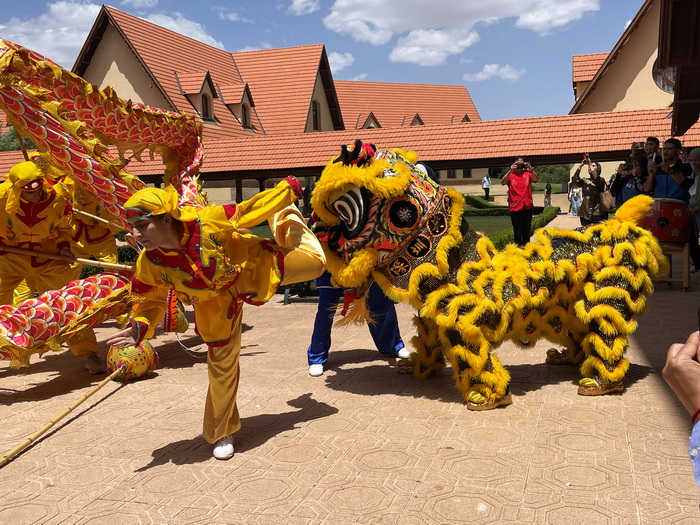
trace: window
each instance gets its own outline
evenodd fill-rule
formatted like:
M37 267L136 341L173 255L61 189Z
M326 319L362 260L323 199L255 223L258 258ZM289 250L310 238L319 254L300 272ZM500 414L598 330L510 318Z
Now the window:
M251 127L250 122L250 110L248 105L246 104L242 104L241 111L241 123L242 127L246 128L250 128Z
M319 103L315 100L313 100L311 109L312 113L312 128L315 132L320 130L320 116Z
M201 103L201 115L204 120L213 120L211 100L208 94L202 94Z
M462 173L463 171L463 178L472 178L471 168L463 168Z
M456 173L454 169L448 169L447 172L447 178L450 179L455 179L456 177Z
M668 93L673 94L676 80L676 67L659 68L658 63L658 57L652 68L652 74L654 81L659 88Z

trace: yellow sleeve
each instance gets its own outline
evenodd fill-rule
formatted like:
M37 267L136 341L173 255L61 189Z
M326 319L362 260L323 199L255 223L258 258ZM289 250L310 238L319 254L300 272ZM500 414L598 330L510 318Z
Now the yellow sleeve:
M145 253L141 253L136 262L134 276L131 283L131 295L136 300L132 315L137 323L139 331L139 342L145 338L152 338L157 325L163 317L167 309L167 301L168 287L157 286L159 275L152 273L158 270L146 260Z
M233 221L241 228L247 228L255 226L267 220L276 213L288 206L294 203L298 200L297 192L300 188L299 182L295 179L291 182L286 179L279 183L273 188L259 193L249 200L244 201L237 205L237 209Z

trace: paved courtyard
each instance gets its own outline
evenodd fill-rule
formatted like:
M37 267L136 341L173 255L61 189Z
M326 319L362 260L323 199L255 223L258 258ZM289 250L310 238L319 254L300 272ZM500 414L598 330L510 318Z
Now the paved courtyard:
M470 412L460 401L448 367L443 376L423 381L397 373L395 360L383 358L373 349L366 327L336 329L328 372L318 379L308 376L305 356L316 308L315 303L282 304L282 295L263 307L246 309L239 405L244 427L236 436L236 456L225 463L211 458L211 447L199 435L207 380L202 341L191 330L180 338L187 351L171 335L156 338L161 363L155 378L121 386L110 382L0 471L0 525L135 524L404 524L700 524L699 494L687 456L688 417L660 376L667 347L695 330L700 291L696 274L687 293L660 282L637 332L631 337L628 357L632 363L623 395L590 398L577 395L577 368L544 365L547 342L527 351L505 343L497 352L511 372L514 404L490 412ZM0 449L8 451L81 397L104 377L87 375L81 360L66 352L46 354L20 373L0 362ZM398 306L404 340L412 337L411 308ZM575 228L576 218L560 215L556 224ZM98 337L115 329L112 323L98 329Z

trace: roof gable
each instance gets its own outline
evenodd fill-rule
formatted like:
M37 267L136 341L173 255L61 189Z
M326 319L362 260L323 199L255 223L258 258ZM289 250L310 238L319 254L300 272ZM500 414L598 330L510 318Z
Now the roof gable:
M202 92L205 84L208 84L211 91L215 97L218 95L208 70L203 72L184 74L179 74L175 71L174 74L182 92L188 95L194 94L198 94Z
M256 111L264 124L266 133L277 134L304 133L317 76L321 73L327 100L333 116L335 110L334 125L335 129L342 129L342 120L339 110L324 46L320 44L307 46L261 50L233 53L233 59L243 79L250 87L256 101ZM285 86L282 91L279 86Z
M383 128L399 127L411 125L415 116L419 115L422 122L427 125L457 124L465 121L464 117L468 116L470 121L481 121L480 117L465 87L453 85L410 84L355 81L335 81L336 90L345 123L354 123L355 129L361 127L362 117L372 113Z
M212 92L215 96L212 105L213 112L216 124L203 127L205 140L229 137L233 135L249 135L249 131L243 130L238 120L224 104L214 86L243 84L230 53L156 25L108 6L104 5L72 70L82 77L93 54L99 46L101 38L107 24L114 26L137 57L156 85L173 105L172 110L189 114L201 121L200 116L195 112L187 95L197 92L197 84L202 87L207 75L212 85ZM261 125L253 118L254 129L262 129ZM178 79L184 77L186 86L182 89ZM198 71L203 72L198 79Z
M656 56L658 40L658 21L654 18L659 16L659 0L646 0L643 4L618 41L580 94L570 112L572 114L584 112L615 111L645 107L650 109L668 106L667 96L660 90L647 90L645 94L639 91L653 84L650 61Z

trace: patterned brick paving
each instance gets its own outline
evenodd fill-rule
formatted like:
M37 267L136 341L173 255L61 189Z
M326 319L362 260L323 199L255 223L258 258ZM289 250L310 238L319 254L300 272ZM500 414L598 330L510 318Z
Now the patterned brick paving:
M372 347L364 326L336 330L329 371L321 378L308 377L305 356L316 304L297 302L284 306L281 298L263 307L246 309L242 372L239 401L244 427L237 435L236 456L226 463L211 458L211 448L199 435L206 384L205 361L184 351L172 337L157 337L161 364L155 379L122 386L111 382L0 471L0 524L69 524L379 524L638 524L699 523L698 492L687 457L688 417L660 376L667 347L694 330L700 287L695 276L689 293L660 283L628 351L632 363L624 395L589 399L576 394L577 369L543 365L547 343L528 351L505 343L497 352L512 373L513 406L485 413L471 412L460 402L448 368L443 376L424 381L396 373L395 360L382 358ZM49 353L19 374L0 364L0 449L9 450L66 408L100 380L82 370L83 361L65 353ZM411 309L398 307L404 339L411 338ZM190 331L181 338L184 345L196 351L204 349L199 339ZM561 215L558 223L575 227L576 219ZM98 331L101 336L115 328L109 323Z

